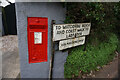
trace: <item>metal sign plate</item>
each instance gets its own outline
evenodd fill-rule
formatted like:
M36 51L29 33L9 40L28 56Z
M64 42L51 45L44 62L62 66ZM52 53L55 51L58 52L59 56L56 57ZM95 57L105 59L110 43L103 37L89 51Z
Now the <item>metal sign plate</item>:
M59 50L61 50L73 47L80 45L83 45L85 42L85 36L81 37L80 37L72 39L63 40L59 42Z
M65 39L76 38L81 36L88 35L90 32L91 23L76 23L74 24L56 24L58 25L54 24L53 27L53 41L57 41Z

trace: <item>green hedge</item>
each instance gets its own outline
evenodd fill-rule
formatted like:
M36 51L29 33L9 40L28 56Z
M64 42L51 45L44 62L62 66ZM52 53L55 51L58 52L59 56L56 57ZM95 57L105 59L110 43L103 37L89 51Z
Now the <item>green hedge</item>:
M80 71L82 71L83 75L84 73L88 73L92 70L96 70L97 68L97 66L102 66L106 64L113 59L114 55L115 55L114 52L116 50L118 42L118 39L116 35L115 34L111 34L108 41L101 43L97 46L94 46L90 44L87 44L86 49L86 51L82 50L84 49L84 46L80 46L72 49L68 57L67 56L67 60L64 66L65 70L64 69L64 74L65 78L72 78L72 75L78 76Z

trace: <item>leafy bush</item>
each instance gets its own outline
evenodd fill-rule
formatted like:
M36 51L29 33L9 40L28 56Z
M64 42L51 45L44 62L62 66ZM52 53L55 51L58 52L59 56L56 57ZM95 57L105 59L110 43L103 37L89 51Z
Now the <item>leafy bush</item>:
M115 55L114 52L116 50L118 42L118 39L116 35L115 34L111 34L109 40L109 41L102 43L99 44L99 46L93 46L89 44L88 43L86 51L82 50L84 49L84 46L80 46L72 49L71 52L67 58L67 61L64 66L65 70L64 73L66 78L72 78L72 75L78 76L80 71L82 71L82 73L88 73L92 70L96 70L97 68L97 66L102 66L106 64L113 59L114 55Z
M91 24L91 30L90 35L93 37L95 34L95 37L100 38L98 39L102 41L101 42L108 39L107 33L111 32L115 32L118 31L119 27L118 29L119 26L116 28L117 23L119 23L119 21L117 17L120 17L118 16L120 12L120 8L118 3L96 3L90 2L88 3L66 3L67 10L66 19L64 22L67 23L81 23L90 22Z
M119 25L120 19L120 2L118 3L95 3L89 2L91 3L67 3L65 4L67 9L66 20L63 22L68 23L81 23L90 22L91 24L91 29L90 34L87 39L85 45L84 45L77 47L74 48L70 50L70 53L68 57L67 56L67 61L64 66L65 68L65 69L64 73L66 78L71 78L72 76L73 75L78 76L80 71L84 74L84 73L88 73L92 70L96 70L97 68L97 66L102 66L106 64L113 59L114 55L114 53L113 53L116 49L117 48L118 50L119 52L119 48L120 46L117 47L118 41L118 39L116 35L115 34L119 34L118 35L120 40L120 36L119 37L120 32L120 23ZM111 33L115 33L113 34L109 34ZM120 42L118 43L120 44Z
M120 2L118 3L114 6L115 17L116 15L117 20L115 29L117 34L118 34L119 43L118 44L117 50L120 54L120 23L119 25L120 19L120 14L119 16L120 12Z

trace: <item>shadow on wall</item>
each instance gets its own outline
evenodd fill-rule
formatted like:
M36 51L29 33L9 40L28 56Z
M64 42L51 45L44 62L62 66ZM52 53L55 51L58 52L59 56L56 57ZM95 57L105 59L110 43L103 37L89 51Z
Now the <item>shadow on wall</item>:
M4 26L3 28L4 32L3 30L4 34L2 35L17 35L16 21L16 17L15 8L15 3L11 3L13 4L7 6L3 8L2 9L2 16L3 26Z

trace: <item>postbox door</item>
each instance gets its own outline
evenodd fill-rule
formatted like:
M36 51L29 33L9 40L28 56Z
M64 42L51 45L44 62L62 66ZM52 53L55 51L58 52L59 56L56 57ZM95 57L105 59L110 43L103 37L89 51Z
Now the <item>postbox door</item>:
M47 62L47 25L42 25L38 24L40 25L32 25L32 29L29 25L28 29L29 27L28 32L28 46L29 50L28 48L29 52L28 50L29 54L29 63L45 62Z

